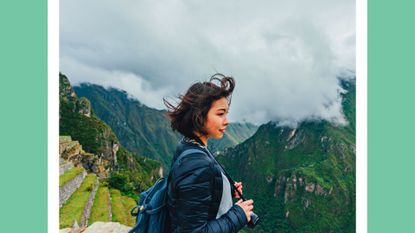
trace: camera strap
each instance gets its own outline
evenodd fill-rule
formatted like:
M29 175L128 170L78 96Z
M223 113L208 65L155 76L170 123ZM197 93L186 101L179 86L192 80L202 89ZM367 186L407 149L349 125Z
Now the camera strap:
M209 157L210 157L220 166L222 171L232 185L231 186L232 191L236 191L239 195L244 202L245 200L245 199L241 193L236 189L234 185L235 183L235 182L227 172L224 168L215 158L210 152L211 151L207 150Z
M203 151L206 151L208 156L219 165L223 173L228 179L231 184L231 188L232 194L234 190L235 191L237 192L243 201L246 201L242 194L234 187L235 182L227 172L224 168L215 158L210 152L207 148L207 147L202 145L202 143L199 138L194 139L190 139L190 138L185 137L181 140L185 142L194 144L203 149Z

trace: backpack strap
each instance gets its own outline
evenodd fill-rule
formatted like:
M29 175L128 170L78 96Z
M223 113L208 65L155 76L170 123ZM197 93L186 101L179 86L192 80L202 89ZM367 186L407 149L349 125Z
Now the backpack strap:
M236 190L234 184L235 182L227 172L223 166L216 160L212 154L208 151L208 154L211 158L213 160L220 166L221 170L228 179L231 185L230 184L231 188L231 191L232 193Z
M183 158L188 155L194 153L202 153L206 155L207 157L213 161L212 168L214 171L213 191L212 194L212 204L210 209L209 207L208 218L211 219L215 219L219 208L222 196L223 188L223 184L221 170L219 169L215 169L215 168L214 164L218 164L218 163L213 157L213 160L209 152L200 147L199 149L187 149L182 152L174 162L171 168L171 171L176 167L174 166L178 166ZM172 173L170 171L169 178L170 181Z
M202 153L206 154L206 153L201 150L197 149L187 149L183 151L177 158L174 162L171 168L172 171L174 167L179 165L182 159L186 156L193 153L200 153L202 151Z
M211 168L213 169L214 173L213 187L212 196L212 204L210 209L209 207L208 218L209 219L215 219L220 206L221 198L222 200L223 184L221 169L223 167L217 162L207 149L200 147L199 148L201 149L192 149L190 150L195 150L200 153L201 152L207 156L213 163ZM219 169L215 168L215 164L216 164L220 167Z
M173 169L180 164L181 160L186 156L190 154L195 153L201 152L201 150L197 149L187 149L183 151L174 161L172 165L169 173L168 180L167 182L169 183L171 179ZM203 153L205 153L204 151Z
M219 209L221 200L222 198L223 186L223 182L222 175L220 169L214 169L215 173L214 183L213 183L212 202L213 202L212 206L209 210L209 215L208 213L209 219L215 219Z

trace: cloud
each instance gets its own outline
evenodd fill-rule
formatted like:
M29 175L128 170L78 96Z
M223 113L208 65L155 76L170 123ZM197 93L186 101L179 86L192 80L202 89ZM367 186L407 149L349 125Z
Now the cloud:
M129 72L114 70L107 70L97 67L92 67L79 63L75 60L65 57L61 57L61 64L71 71L70 76L72 85L76 86L82 83L92 83L100 85L107 89L111 87L124 90L129 94L129 98L137 99L142 103L155 108L162 109L164 106L160 96L165 96L170 91L167 89L154 89L149 82L145 80L141 77L133 73Z
M112 86L125 90L150 107L163 108L162 97L176 96L186 90L195 81L208 79L212 74L219 72L235 77L237 84L232 101L230 120L235 122L244 120L259 123L276 120L290 124L309 118L319 118L342 124L345 120L341 112L340 89L337 76L346 70L355 70L355 1L264 1L260 3L251 1L213 1L205 2L172 0L168 1L100 1L61 0L60 5L60 48L61 60L60 69L71 81L96 83L106 86Z

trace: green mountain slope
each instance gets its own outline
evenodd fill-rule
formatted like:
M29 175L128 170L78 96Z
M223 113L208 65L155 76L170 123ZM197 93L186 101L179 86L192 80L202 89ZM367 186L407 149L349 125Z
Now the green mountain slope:
M85 97L90 100L95 113L112 128L122 144L129 150L135 153L160 161L163 165L166 173L169 169L171 160L178 142L181 138L180 134L172 131L170 124L165 115L166 111L153 109L144 105L137 100L129 98L127 93L114 88L106 89L101 86L90 84L82 84L79 86L75 86L74 89L78 96ZM215 151L220 150L237 145L252 135L256 131L257 126L247 123L233 123L228 126L226 134L221 140L209 140L209 147Z
M82 145L82 149L88 153L83 152L78 155L73 157L80 161L85 168L91 173L95 173L97 169L91 169L90 164L95 164L99 162L103 167L104 172L100 176L107 179L111 187L120 189L124 194L128 195L135 196L152 185L155 180L159 177L162 170L159 162L131 153L121 145L118 139L110 127L95 115L94 111L88 99L84 97L79 98L73 90L66 76L60 73L60 108L59 125L60 135L69 135L72 139L77 141Z
M171 159L176 147L177 143L181 138L179 134L172 131L169 123L165 116L165 112L147 107L136 100L129 98L126 92L115 89L106 89L97 85L82 84L80 87L73 87L77 95L85 97L91 100L92 105L97 115L112 128L123 145L129 150L135 153L160 161L164 167L169 167Z
M255 125L250 123L231 123L227 125L226 132L224 135L222 139L210 139L208 145L209 148L211 152L218 152L226 150L228 148L233 147L241 143L250 137L257 131L258 127L258 126Z
M355 121L355 80L342 82L343 89L349 91L343 95L343 108L350 125L342 127L323 121L317 121L303 122L295 129L280 126L271 122L260 126L255 135L233 148L227 150L225 154L218 156L218 158L234 178L243 181L245 197L254 199L255 211L261 218L261 222L253 232L355 232Z

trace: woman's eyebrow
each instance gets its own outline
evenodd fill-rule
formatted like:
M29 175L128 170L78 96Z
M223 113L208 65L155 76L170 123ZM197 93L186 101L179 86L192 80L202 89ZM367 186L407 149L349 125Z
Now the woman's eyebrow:
M226 112L228 109L226 108L221 108L216 111L221 111L221 110Z

